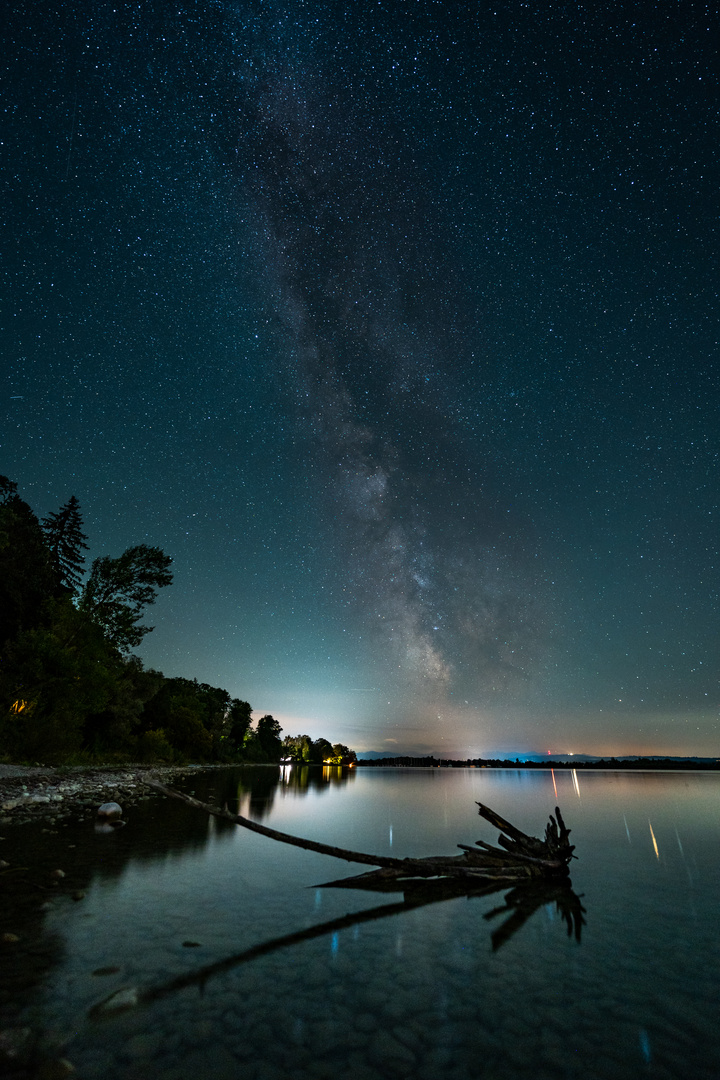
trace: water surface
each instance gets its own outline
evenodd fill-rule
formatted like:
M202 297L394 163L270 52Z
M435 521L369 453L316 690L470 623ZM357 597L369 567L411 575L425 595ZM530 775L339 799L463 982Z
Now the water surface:
M22 936L23 975L5 981L5 1025L31 1027L72 1061L83 1080L236 1078L259 1080L342 1076L361 1080L400 1077L452 1080L509 1078L716 1078L720 1069L717 1011L720 964L720 778L717 774L365 769L285 773L262 767L195 776L187 787L282 830L348 848L400 857L457 853L456 844L496 839L496 832L476 815L479 799L526 831L538 835L557 802L578 844L571 882L586 911L581 943L571 935L554 902L541 903L506 941L491 936L509 916L502 896L463 897L401 909L402 896L318 887L364 868L276 843L174 803L153 800L133 809L123 830L98 835L91 820L48 834L33 826L5 830L4 850L9 854L21 833L27 858L66 869L62 896L15 914ZM101 1018L97 1005L124 987L152 998L125 1012ZM345 918L385 906L394 913L364 921ZM203 980L173 989L173 980L204 971ZM86 892L81 902L69 899L70 888Z

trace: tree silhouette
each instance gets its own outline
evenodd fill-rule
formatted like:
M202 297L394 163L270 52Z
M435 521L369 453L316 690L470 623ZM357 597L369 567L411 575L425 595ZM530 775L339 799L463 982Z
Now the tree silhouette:
M16 494L16 484L0 476L0 651L21 633L36 627L46 620L46 602L53 596L56 580L40 523L28 504Z
M85 561L82 551L87 550L86 537L82 530L82 520L79 503L76 497L72 496L58 512L52 512L40 522L55 572L61 585L73 594L77 593L79 589L83 565Z
M258 720L257 729L257 737L261 747L268 760L272 762L278 761L281 755L282 747L282 743L279 736L282 730L281 725L276 721L272 715L267 714Z
M90 575L81 594L79 608L90 615L102 628L108 641L121 652L127 652L139 644L144 636L154 628L138 625L146 607L155 602L158 589L172 583L172 575L168 569L172 559L159 548L139 545L127 549L119 558L101 557L93 562Z
M0 475L0 505L5 505L12 497L17 495L17 483L11 480L7 477L3 475Z

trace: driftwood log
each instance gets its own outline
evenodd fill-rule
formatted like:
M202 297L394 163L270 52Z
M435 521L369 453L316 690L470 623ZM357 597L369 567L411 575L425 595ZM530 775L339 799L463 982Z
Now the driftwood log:
M101 1020L152 1002L194 985L202 989L208 980L267 954L354 926L394 916L421 907L462 897L486 897L509 889L502 904L484 915L485 921L504 915L505 919L491 935L493 952L507 942L539 908L554 903L570 935L580 942L585 910L571 886L568 868L573 852L568 830L557 807L547 826L544 841L529 836L479 802L479 815L500 830L497 848L479 840L474 848L460 844L462 856L401 859L356 852L286 834L220 808L205 803L147 777L138 777L139 782L208 814L227 820L274 840L348 861L373 866L376 870L315 886L404 894L401 902L387 903L271 939L146 989L124 987L89 1009L90 1019Z
M458 844L464 854L457 856L434 856L417 859L407 858L401 859L353 851L283 833L231 812L226 808L213 806L147 777L141 781L153 789L205 812L280 842L350 862L368 865L378 869L351 880L369 885L383 879L450 878L518 883L532 879L567 877L574 848L569 842L569 833L558 807L548 822L543 840L527 835L483 804L477 802L480 816L500 830L497 848L479 839L474 847Z

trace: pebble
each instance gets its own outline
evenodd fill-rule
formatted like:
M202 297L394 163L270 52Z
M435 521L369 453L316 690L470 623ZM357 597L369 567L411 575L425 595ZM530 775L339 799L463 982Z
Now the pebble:
M93 1009L91 1012L102 1014L119 1012L131 1009L137 1006L138 1002L138 992L136 988L124 988L115 992Z
M81 768L59 771L48 769L24 782L18 782L25 768L20 766L0 765L0 823L16 825L41 820L75 817L86 808L94 813L104 801L124 799L126 806L159 796L146 790L139 781L134 768L132 772L122 769ZM180 776L186 776L191 768L168 766L159 770L154 770L161 779L171 783ZM137 772L140 776L147 769L137 766Z
M0 1030L0 1052L8 1058L13 1059L19 1057L26 1049L30 1041L32 1033L30 1027L16 1027Z
M156 1056L162 1044L162 1034L159 1032L146 1032L131 1037L126 1045L126 1054L130 1057L135 1059L152 1057Z
M371 1043L371 1057L379 1066L388 1059L401 1063L415 1064L415 1054L397 1040L394 1036L387 1032L381 1031L376 1034Z
M43 1062L40 1066L36 1074L38 1080L61 1080L72 1075L76 1071L74 1066L71 1062L64 1058L60 1058L55 1060Z

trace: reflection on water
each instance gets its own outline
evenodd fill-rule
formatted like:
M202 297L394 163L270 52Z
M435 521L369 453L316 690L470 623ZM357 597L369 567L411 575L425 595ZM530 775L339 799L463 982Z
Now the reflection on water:
M462 880L445 878L441 880L415 879L403 882L396 879L380 880L366 873L343 881L331 882L321 887L352 888L384 893L404 893L402 902L382 905L327 921L306 929L274 938L153 987L117 992L92 1007L89 1013L91 1019L104 1019L120 1009L141 1007L194 985L205 987L210 979L264 956L329 934L333 934L333 951L337 953L337 933L341 930L408 912L413 909L460 898L487 897L504 891L507 887L494 882L470 884ZM493 952L505 944L539 908L552 903L566 924L567 934L580 943L585 911L580 899L573 891L569 878L552 880L532 879L515 886L504 897L504 904L483 915L486 920L505 914L509 916L491 936ZM119 969L104 969L102 973L114 973ZM186 941L185 945L197 945Z
M370 895L338 861L271 842L185 806L151 799L130 811L126 829L95 835L91 820L47 834L31 826L5 830L0 857L29 871L1 879L9 927L21 941L0 951L1 1028L42 1038L37 1053L69 1057L83 1078L183 1080L199 1076L256 1080L334 1076L340 1071L361 1080L394 1077L502 1078L611 1077L715 1078L719 1050L716 1017L720 947L716 930L720 869L720 778L710 774L570 773L474 770L363 770L339 775L314 768L286 772L266 768L213 771L187 780L186 788L201 798L267 821L272 827L346 847L402 857L457 853L456 844L494 838L476 816L475 800L484 802L527 832L537 835L557 801L578 845L572 885L451 895L431 883L402 886L402 895ZM122 992L145 1004L98 1022L89 1016L100 1002ZM60 866L67 876L51 885L50 873ZM339 887L317 887L335 878Z
M271 813L277 790L298 796L321 793L335 787L343 787L353 780L356 774L355 769L338 766L312 766L290 764L277 768L273 767L238 770L242 773L238 778L236 791L231 795L228 789L234 781L229 780L225 792L226 798L214 799L216 805L227 805L232 812L260 820Z

